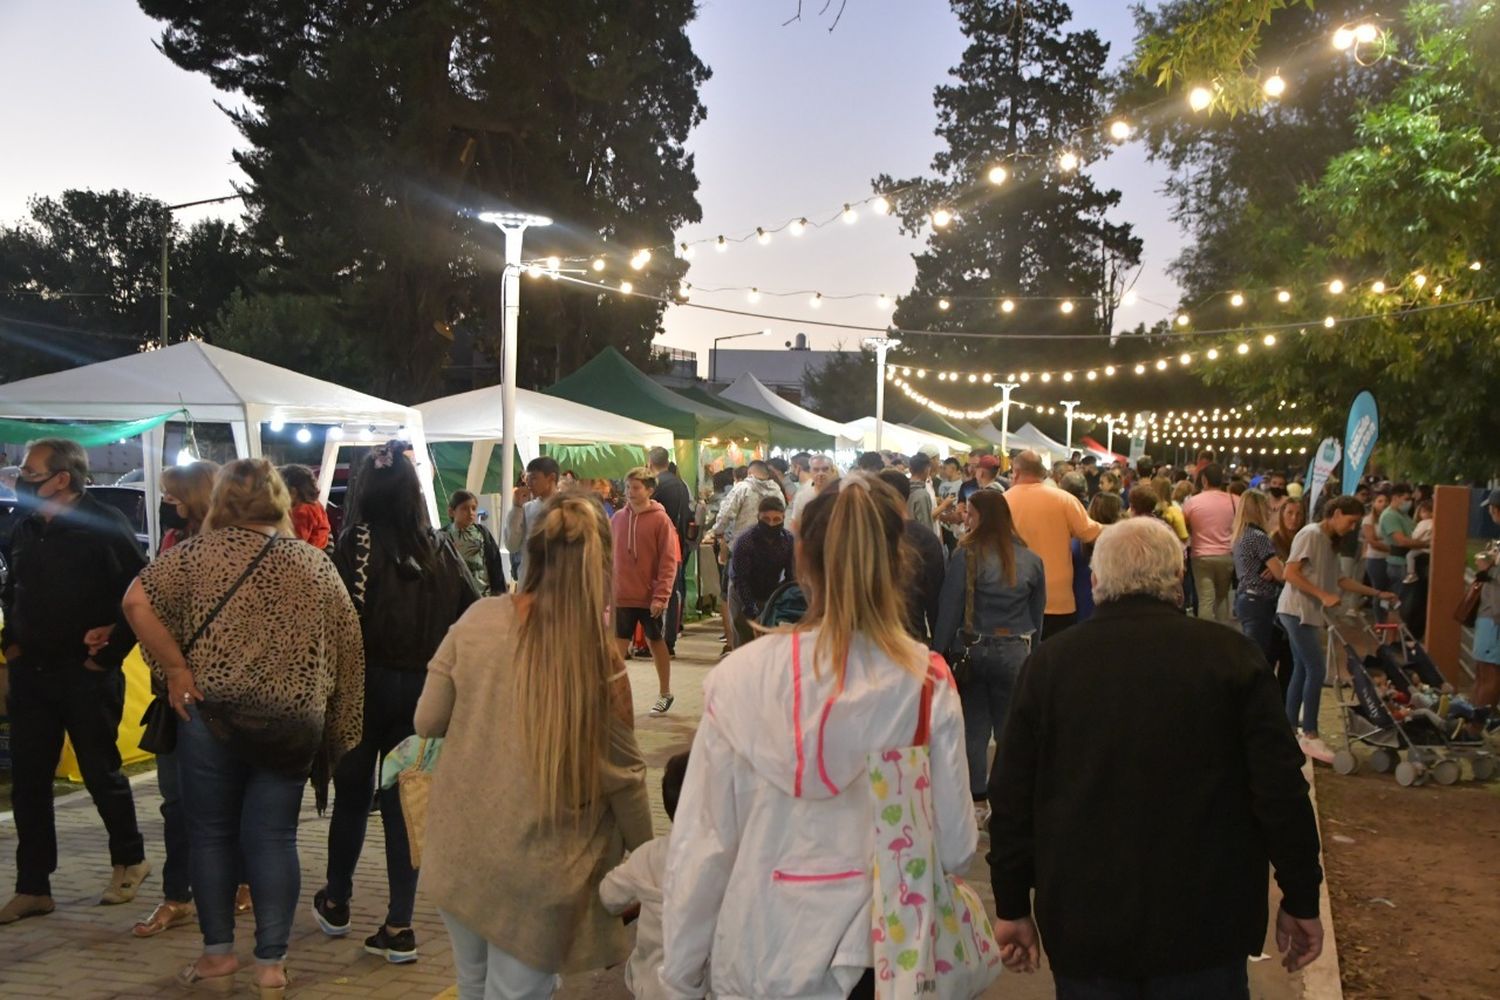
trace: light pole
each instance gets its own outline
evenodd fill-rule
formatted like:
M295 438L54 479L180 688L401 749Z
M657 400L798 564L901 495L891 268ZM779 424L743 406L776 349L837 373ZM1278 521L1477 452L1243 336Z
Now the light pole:
M996 383L1003 393L1002 404L1001 447L1004 455L1008 456L1009 412L1012 404L1012 392L1019 387L1019 383L1013 382Z
M1080 401L1075 400L1071 401L1064 400L1059 403L1066 408L1067 429L1066 436L1066 448L1071 456L1072 449L1073 415L1076 406L1080 405Z
M516 212L485 212L478 216L479 220L498 226L505 235L505 263L502 280L503 343L501 396L502 402L502 478L500 524L503 538L504 525L513 506L514 452L516 444L516 397L517 337L522 240L526 228L549 226L553 222L549 217Z
M1107 450L1113 453L1113 439L1115 419L1114 415L1106 415L1105 419L1107 426Z
M769 327L760 330L739 334L722 336L713 339L710 358L710 383L714 383L716 379L716 367L718 344L723 341L758 336L770 335L771 331Z
M210 204L215 204L242 199L242 194L163 206L161 241L160 322L160 345L164 347L168 345L168 321L169 315L168 292L169 251L172 214L176 210Z
M890 349L900 346L900 340L886 335L864 339L864 346L875 350L877 355L875 451L882 451L883 438L884 400L884 386L886 379L886 364L887 354Z

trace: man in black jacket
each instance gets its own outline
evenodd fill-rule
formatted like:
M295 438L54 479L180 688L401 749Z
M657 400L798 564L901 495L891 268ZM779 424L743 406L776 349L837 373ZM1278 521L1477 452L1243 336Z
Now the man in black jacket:
M1003 960L1015 971L1033 971L1039 963L1038 926L1061 999L1155 996L1249 999L1246 957L1261 953L1267 928L1267 868L1274 865L1282 896L1275 937L1289 972L1304 968L1321 953L1319 840L1298 747L1284 713L1277 683L1256 646L1234 629L1181 614L1181 549L1168 526L1153 518L1132 518L1105 529L1095 546L1092 564L1096 610L1092 619L1042 643L1022 669L1004 735L1003 766L991 772L991 866Z
M902 501L901 507L905 521L905 544L902 548L912 557L911 576L907 582L907 632L925 646L936 627L945 572L946 551L933 529L914 520L907 502L911 489L911 481L905 474L887 468L876 477L894 490Z
M72 440L48 439L30 443L16 487L19 501L30 512L13 537L11 571L0 599L6 618L0 645L5 650L13 774L12 794L17 838L17 894L0 912L0 924L53 912L49 878L58 863L51 785L66 733L71 740L82 776L108 832L114 875L100 902L111 904L130 902L150 867L145 861L130 785L122 773L116 736L123 712L125 684L120 666L135 640L120 616L121 597L144 564L130 524L120 512L85 495L88 469L85 451Z
M658 481L652 498L663 506L674 527L679 545L679 558L677 574L666 615L665 639L670 655L675 656L675 645L680 628L685 595L685 578L687 559L693 546L689 536L689 525L693 518L693 506L690 492L683 480L670 470L671 458L666 448L653 447L648 454L648 462Z

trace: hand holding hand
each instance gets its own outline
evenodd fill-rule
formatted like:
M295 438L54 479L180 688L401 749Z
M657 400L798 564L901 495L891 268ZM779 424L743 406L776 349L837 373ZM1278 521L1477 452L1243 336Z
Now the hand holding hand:
M1319 918L1303 919L1292 917L1283 909L1278 909L1276 920L1276 944L1283 956L1282 963L1287 972L1296 972L1312 963L1323 951L1324 930Z
M997 919L993 924L996 940L1000 947L1001 960L1005 967L1012 972L1034 973L1040 968L1040 948L1037 928L1031 916L1013 921Z

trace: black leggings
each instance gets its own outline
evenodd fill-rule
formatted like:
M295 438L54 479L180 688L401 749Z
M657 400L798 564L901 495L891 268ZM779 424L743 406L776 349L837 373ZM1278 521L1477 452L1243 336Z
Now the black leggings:
M861 979L855 986L849 996L849 1000L875 1000L875 969L867 969Z

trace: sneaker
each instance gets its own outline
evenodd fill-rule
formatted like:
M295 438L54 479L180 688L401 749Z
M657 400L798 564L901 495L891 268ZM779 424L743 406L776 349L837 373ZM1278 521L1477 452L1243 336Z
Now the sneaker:
M322 931L328 936L337 938L346 936L350 931L350 912L348 903L336 903L329 900L326 889L320 889L315 894L313 904L315 918Z
M1401 582L1408 585L1419 583L1419 576L1415 574L1409 574L1403 578Z
M987 801L975 801L974 806L974 815L981 836L988 836L992 811Z
M0 911L0 925L13 923L26 918L50 914L54 911L55 905L50 895L16 894Z
M376 933L365 940L364 947L367 953L380 957L393 964L405 964L414 962L418 959L417 947L413 929L408 928L392 933L383 925Z
M652 716L660 716L665 714L674 704L675 698L671 693L660 697L653 705L649 713Z
M130 902L134 900L141 884L151 871L150 863L144 860L139 863L127 866L123 865L114 866L110 884L101 895L100 905L116 905Z
M1299 744L1305 755L1315 761L1331 765L1336 754L1317 736L1312 737L1302 736L1299 739Z

